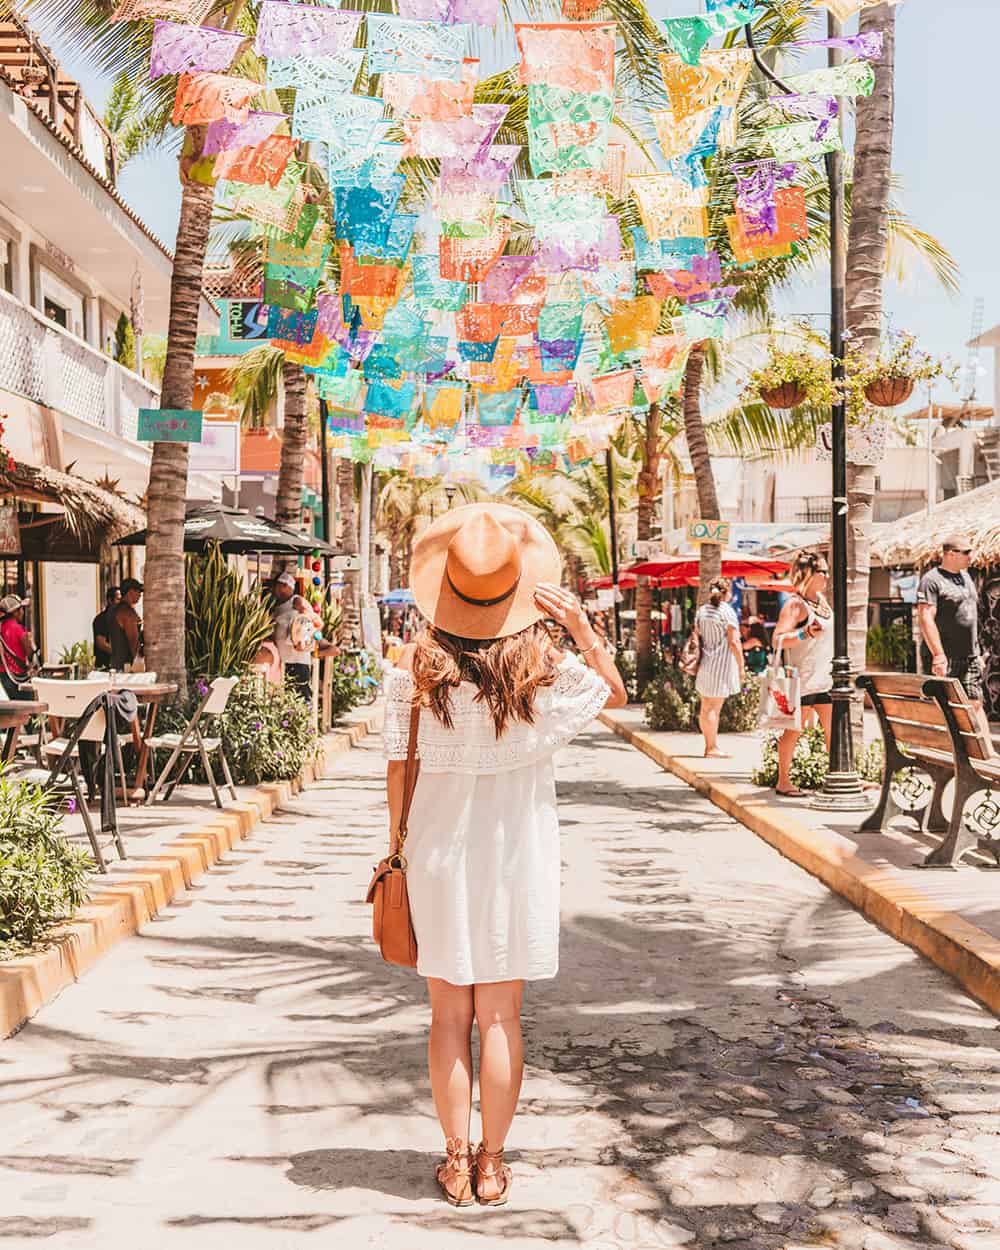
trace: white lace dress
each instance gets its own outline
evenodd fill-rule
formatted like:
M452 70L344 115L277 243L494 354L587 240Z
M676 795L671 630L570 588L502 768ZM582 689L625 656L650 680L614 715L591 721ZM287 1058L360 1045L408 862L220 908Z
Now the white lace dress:
M554 685L537 691L534 725L512 724L498 742L486 704L474 702L476 688L468 682L452 693L453 728L449 731L426 708L421 712L418 742L421 768L411 810L406 848L410 902L418 948L418 973L460 984L552 978L558 970L560 873L561 861L553 756L598 714L610 693L606 682L574 656L564 658ZM406 759L412 683L409 672L391 668L386 681L385 748L389 760Z

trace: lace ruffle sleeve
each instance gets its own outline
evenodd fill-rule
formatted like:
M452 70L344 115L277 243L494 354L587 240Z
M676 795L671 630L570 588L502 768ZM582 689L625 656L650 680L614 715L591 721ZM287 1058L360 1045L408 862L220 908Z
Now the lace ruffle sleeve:
M547 718L546 735L549 745L555 748L566 744L591 723L603 708L611 692L604 679L573 655L568 655L561 665L558 677L550 691L550 706Z
M407 754L413 685L410 673L393 667L388 673L385 683L385 704L383 728L383 743L385 756L389 760L406 760Z

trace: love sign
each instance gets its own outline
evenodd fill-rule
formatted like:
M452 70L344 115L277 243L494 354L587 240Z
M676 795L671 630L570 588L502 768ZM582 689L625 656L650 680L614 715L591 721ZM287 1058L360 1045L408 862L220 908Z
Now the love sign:
M717 520L709 520L699 519L690 522L687 529L687 535L688 541L695 544L710 543L727 546L730 540L731 523Z

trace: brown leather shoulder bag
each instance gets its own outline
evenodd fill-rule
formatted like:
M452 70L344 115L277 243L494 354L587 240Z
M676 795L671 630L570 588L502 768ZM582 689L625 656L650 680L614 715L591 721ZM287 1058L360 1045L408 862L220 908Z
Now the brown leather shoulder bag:
M416 755L420 708L415 702L411 711L397 851L385 858L376 866L368 889L366 901L373 905L373 936L385 961L405 967L417 967L417 944L412 924L406 878L407 861L403 852L408 828L408 818L417 779L418 767Z

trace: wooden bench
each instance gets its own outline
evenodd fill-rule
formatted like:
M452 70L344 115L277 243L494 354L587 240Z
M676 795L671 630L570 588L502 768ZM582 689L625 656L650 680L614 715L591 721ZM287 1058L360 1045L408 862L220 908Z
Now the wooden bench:
M859 831L881 831L896 815L921 815L921 831L944 834L942 841L922 862L927 867L955 867L969 850L977 848L994 856L1000 867L1000 840L987 836L981 837L968 829L963 818L967 801L976 793L1000 786L1000 757L995 754L990 737L960 682L955 679L891 673L864 673L856 679L857 686L867 692L878 717L885 746L885 770L880 797L875 810L860 827ZM896 772L915 768L930 774L933 790L923 806L907 813L898 805L891 791ZM942 804L944 789L952 779L956 782L951 818L946 817Z

